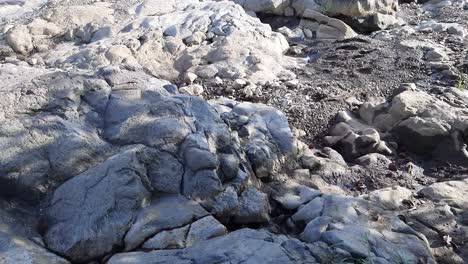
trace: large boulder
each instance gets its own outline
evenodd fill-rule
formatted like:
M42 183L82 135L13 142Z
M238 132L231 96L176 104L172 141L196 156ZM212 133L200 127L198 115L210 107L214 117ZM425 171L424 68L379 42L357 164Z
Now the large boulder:
M74 261L88 261L104 255L111 252L114 248L123 246L123 239L133 222L138 210L148 202L149 198L145 168L137 157L138 149L131 149L112 157L105 162L84 172L63 184L55 191L47 206L44 220L46 227L44 239L50 249L63 255Z

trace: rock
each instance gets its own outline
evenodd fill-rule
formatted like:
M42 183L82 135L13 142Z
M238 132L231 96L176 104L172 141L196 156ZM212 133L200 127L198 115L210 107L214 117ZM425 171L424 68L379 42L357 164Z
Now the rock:
M309 243L313 243L319 241L321 237L322 233L323 233L327 230L328 226L331 222L331 219L330 219L326 217L318 217L308 223L303 232L300 236L301 236L301 240L302 240Z
M203 94L204 90L203 86L197 84L193 84L191 85L179 88L179 92L181 93L190 95L195 96L199 96Z
M303 14L303 18L301 21L300 25L304 28L308 29L315 33L318 39L342 39L351 38L357 36L357 35L350 27L340 20L329 17L318 12L313 10L307 9Z
M276 199L281 205L287 209L291 210L296 209L303 204L307 203L308 202L321 195L321 192L318 191L308 187L307 186L299 185L294 188L295 192L289 193L287 193L280 197L276 198Z
M239 199L237 193L233 187L227 187L224 191L215 197L212 205L210 211L215 217L224 223L229 223L230 218L233 214L233 212L237 212L239 208Z
M187 234L186 244L188 247L196 244L199 242L211 239L215 237L221 236L227 234L227 229L212 216L207 216L191 224L190 229Z
M427 244L417 233L395 216L386 216L384 211L372 203L359 199L336 195L325 195L319 198L316 198L303 207L299 208L299 211L290 218L297 223L303 222L307 224L306 228L301 235L302 239L311 242L323 241L329 245L333 245L350 253L354 256L359 256L362 258L369 258L377 256L388 262L394 259L401 258L416 262L422 259L428 263L435 263ZM405 245L412 245L403 249L400 246L403 240Z
M468 208L467 192L468 188L468 179L463 181L449 181L445 182L435 183L419 191L419 194L423 196L436 202L442 201L448 204L456 206L460 208Z
M291 216L291 218L296 224L303 225L308 223L319 216L322 212L323 206L323 201L321 197L317 197L305 205L300 207L299 208L297 212L295 214Z
M177 36L178 30L176 26L174 25L172 25L168 27L164 30L164 33L163 31L164 36L168 36L173 37Z
M1 263L7 264L24 263L28 263L68 264L68 261L50 252L30 240L5 233L2 231L0 231L0 243L2 251L0 258Z
M388 168L388 167L392 162L385 156L381 154L375 153L371 153L358 158L355 161L359 164L363 166L369 167L373 167Z
M25 55L32 51L34 47L33 48L32 38L27 27L25 26L15 26L8 31L6 35L6 39L11 48L18 53Z
M376 13L389 14L395 14L398 4L396 1L390 0L377 0L355 1L350 1L344 2L335 0L331 0L322 2L314 0L309 1L297 0L292 0L286 3L278 0L262 0L258 1L254 0L249 0L245 1L241 0L231 0L242 5L243 8L249 11L289 16L292 8L298 16L302 16L306 10L312 10L325 13L327 15L335 16L342 15L346 16L363 17Z
M114 247L123 246L123 239L130 227L137 212L149 199L149 193L146 188L145 169L136 157L137 150L128 150L109 159L105 162L73 178L62 185L55 191L46 209L45 221L47 225L44 237L46 243L49 248L75 261L88 261L111 252Z
M285 237L274 235L266 231L260 231L249 229L241 229L223 236L198 243L193 246L186 249L166 251L138 252L123 253L114 255L108 262L110 264L116 264L132 262L143 263L191 263L194 261L198 263L208 263L225 262L240 263L246 260L246 255L251 263L260 263L311 264L316 263L315 260L305 248L303 243L290 241Z
M193 83L198 77L196 74L190 72L186 72L184 75L184 82L188 85L192 85Z
M327 143L338 148L347 158L356 157L357 153L375 152L385 154L389 154L393 152L380 138L380 134L385 134L391 139L398 143L398 147L403 147L412 152L428 156L432 156L442 160L448 160L457 164L463 164L467 162L468 153L465 148L460 131L465 131L465 122L467 118L464 108L455 107L465 100L466 95L453 89L444 91L440 96L435 96L414 88L410 89L403 89L396 93L390 102L386 102L373 106L366 104L361 107L367 108L359 113L366 122L349 113L341 113L337 119L339 123L332 128L329 136L325 138ZM376 111L380 112L376 115L371 113ZM432 142L442 142L437 145Z
M206 39L206 35L203 32L197 31L192 34L192 35L187 37L183 40L186 45L189 46L198 45L202 44L202 42Z
M0 200L0 247L1 251L0 258L0 262L5 264L28 263L35 263L68 264L69 262L46 249L41 237L36 231L37 219L37 215L31 211L29 207L22 203Z
M75 47L73 43L67 42L61 44L61 52L57 53L51 51L54 47L48 44L44 52L50 63L58 67L79 69L102 68L125 61L130 67L144 68L147 73L162 79L174 81L186 72L193 72L201 79L208 80L218 76L233 80L239 78L258 81L274 78L279 74L293 75L287 68L292 62L283 59L283 52L290 48L283 35L272 31L271 27L262 23L256 18L249 16L241 7L230 2L210 1L199 2L190 0L177 3L161 3L157 1L145 1L132 7L128 6L124 9L130 11L115 17L113 5L101 2L87 5L74 5L70 7L58 5L54 8L51 17L47 21L59 25L63 32L71 32L72 38L74 30L89 24L95 25L93 30L85 30L86 40L83 46ZM105 33L104 27L123 28L112 33ZM261 61L251 59L252 57L261 58ZM112 48L108 52L101 47ZM101 28L101 37L96 36ZM119 21L126 21L122 27ZM98 46L94 41L99 40ZM139 48L132 48L135 44ZM130 52L121 46L127 47Z
M138 214L134 223L125 235L125 247L128 251L141 245L147 238L157 234L162 231L172 229L179 228L191 223L196 220L208 215L208 214L199 204L194 201L189 200L181 196L175 195L168 196L164 196L153 201L150 206L143 208Z
M401 207L404 200L408 200L412 196L412 192L406 188L397 186L392 188L387 188L374 191L368 194L368 199L373 202L389 210L395 210Z
M270 208L269 204L268 197L265 193L263 193L252 187L242 193L239 199L239 207L234 219L235 223L243 224L254 223L259 223L268 222L270 218L269 217Z
M379 132L373 128L361 123L358 119L348 112L341 112L338 118L341 122L334 126L330 132L330 136L325 137L326 142L331 146L338 148L341 153L348 159L352 159L364 155L371 153L380 153L389 155L393 152L386 144L385 142L381 140Z
M184 171L183 165L179 161L175 156L169 153L165 152L156 152L154 156L149 158L148 175L152 186L155 191L166 193L172 193L177 194L181 193L181 187Z
M157 234L148 240L143 244L142 248L147 250L152 249L156 250L167 249L178 249L185 248L186 244L186 236L189 230L190 225L182 227L167 231L162 231Z
M106 55L105 55L108 60L113 64L121 63L123 60L132 56L132 53L126 46L122 45L116 45L118 46L113 46L107 51Z

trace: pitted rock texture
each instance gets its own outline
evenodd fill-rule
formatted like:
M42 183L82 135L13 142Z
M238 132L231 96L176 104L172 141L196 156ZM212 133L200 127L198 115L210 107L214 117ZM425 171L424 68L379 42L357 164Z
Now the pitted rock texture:
M273 32L270 27L261 23L258 19L247 15L241 7L232 3L207 1L184 1L172 3L160 0L147 0L123 10L116 4L100 2L87 5L58 3L51 4L50 8L39 13L36 19L28 24L11 27L6 34L6 41L15 52L23 55L34 54L41 58L36 62L50 67L71 68L88 70L100 68L111 65L126 65L127 68L143 70L157 77L169 80L176 80L187 72L191 72L204 79L210 79L216 76L224 78L247 78L269 80L281 73L291 77L292 73L283 67L291 64L281 57L289 46L285 38L280 34Z

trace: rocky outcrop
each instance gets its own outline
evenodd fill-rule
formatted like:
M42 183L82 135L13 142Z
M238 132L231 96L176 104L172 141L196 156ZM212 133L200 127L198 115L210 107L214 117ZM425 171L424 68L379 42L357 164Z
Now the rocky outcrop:
M126 263L130 262L135 263L190 263L194 262L207 263L225 262L240 263L244 261L251 261L257 263L317 263L314 258L307 249L307 245L302 243L296 239L290 239L284 236L279 236L263 230L259 231L250 229L241 229L224 236L198 243L186 249L180 250L144 252L137 252L117 254L110 259L108 263L113 264Z
M305 263L464 263L468 259L466 241L467 220L466 147L467 101L462 72L466 67L449 61L462 48L463 23L414 22L411 17L409 26L361 37L352 29L379 30L395 23L395 1L236 1L193 0L85 1L0 1L0 264L28 263ZM432 76L439 87L421 77L424 66L452 78L460 76L458 89L440 88L444 80ZM395 91L389 100L373 100L370 95L392 93L384 88L403 79L420 79L420 90L410 83ZM317 141L307 132L319 135L325 121L347 106L351 109L337 116L328 136ZM444 165L435 170L414 154L459 165ZM276 23L264 24L270 17L264 13L284 15ZM388 78L400 66L410 73ZM381 74L386 63L394 65L388 74ZM419 12L413 4L402 11ZM431 33L437 36L423 42L422 37ZM285 114L271 106L281 107ZM357 99L370 99L363 104Z
M120 64L133 69L143 69L155 76L169 80L176 80L188 71L204 79L212 79L217 76L230 79L245 78L265 81L274 78L279 74L293 75L284 68L290 63L283 60L282 55L289 47L287 42L281 34L273 32L269 26L262 24L259 20L248 15L238 6L232 3L207 1L184 1L173 4L166 1L152 1L148 0L131 7L125 12L118 14L126 18L115 19L114 11L116 7L109 3L96 3L89 5L73 5L67 6L55 5L42 16L28 24L15 26L7 31L7 43L18 53L25 55L34 51L42 58L46 58L43 63L51 67L88 69ZM75 43L84 44L76 47Z
M329 16L342 18L353 27L359 31L364 32L386 29L392 26L399 24L400 22L395 16L398 6L398 2L393 0L354 0L350 1L338 0L327 0L323 1L313 0L308 1L300 0L290 0L286 1L278 0L230 0L239 4L246 10L260 13L273 14L283 16L297 16L303 18L304 23L311 19L316 23L323 24L323 18ZM331 18L327 18L330 24L327 29L322 26L318 31L316 38L338 38L336 34L331 35L329 31L338 32L342 32L343 27L348 27L343 22L335 20ZM354 33L350 28L345 31L350 32L340 38L352 37ZM311 16L312 12L322 14L317 21L317 15ZM306 29L314 31L308 26ZM338 23L340 27L335 27Z
M354 117L348 113L342 113L338 119L338 124L331 130L330 135L326 139L329 144L338 148L349 158L353 158L370 153L392 154L392 150L389 146L401 148L419 154L464 165L468 164L468 153L466 149L467 113L466 106L466 91L448 88L438 95L431 94L417 89L410 85L396 95L388 102L378 104L364 103L360 108L358 114L359 118Z

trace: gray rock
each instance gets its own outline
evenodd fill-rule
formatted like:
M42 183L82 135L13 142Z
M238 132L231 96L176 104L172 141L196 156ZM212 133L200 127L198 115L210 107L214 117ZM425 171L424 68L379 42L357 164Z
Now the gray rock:
M212 216L207 216L194 222L190 225L190 229L187 234L186 243L188 247L196 244L199 242L210 239L227 234L227 229Z
M385 169L392 163L387 157L381 154L377 153L371 153L358 158L355 161L359 164L366 167L382 168Z
M252 223L259 223L268 222L270 218L269 216L270 208L267 194L261 192L254 187L250 187L242 193L239 199L239 208L235 216L234 221L237 223L245 224Z
M45 264L49 263L54 264L68 264L69 262L46 249L41 237L37 232L36 228L37 224L37 215L33 213L30 207L15 201L8 202L0 199L0 264L32 263Z
M184 176L183 191L186 196L194 198L206 198L213 197L218 194L222 191L222 184L215 170L201 170L196 172L192 172L187 170Z
M68 261L48 251L36 243L25 238L12 235L0 230L0 249L1 253L0 258L0 263L5 264L29 263L46 264L69 264Z
M224 191L215 197L213 202L210 207L211 207L210 212L224 223L229 223L231 216L237 212L239 208L239 199L236 190L232 187L227 187Z
M137 212L149 199L149 194L146 188L145 169L136 156L137 149L127 151L110 158L105 162L77 176L63 184L56 190L47 206L45 219L47 227L44 237L45 241L49 248L75 261L88 261L111 252L114 247L123 246L123 239L130 227Z
M386 188L374 191L368 194L368 199L373 202L389 210L395 210L401 207L404 200L410 199L413 193L409 190L403 187L398 186L394 187Z
M292 242L285 237L274 235L266 231L260 231L249 229L241 229L226 235L195 244L194 246L181 250L142 252L136 252L116 254L109 260L108 264L121 264L130 262L154 264L155 263L167 263L188 264L193 262L210 264L227 262L234 263L260 263L311 264L316 263L314 258L308 253L304 244L292 241Z
M174 25L172 25L168 27L164 30L163 34L166 36L169 36L174 37L178 34L178 30L176 26Z
M180 249L186 247L186 237L191 226L189 225L182 227L167 231L162 231L157 234L145 242L142 246L143 249L152 249L156 250L167 249Z
M180 195L170 195L166 196L163 196L153 201L151 205L144 208L137 215L134 223L125 236L125 247L128 251L139 246L148 238L162 231L172 229L179 228L191 223L196 220L208 215L208 214L197 202L189 200Z
M148 176L151 182L154 191L157 191L165 193L172 193L176 194L181 193L181 186L184 172L184 168L177 158L173 155L169 153L165 152L156 151L152 157L148 158Z
M464 180L462 181L449 181L445 182L435 183L427 187L422 189L419 193L421 195L436 202L440 201L461 208L468 208L468 180Z

